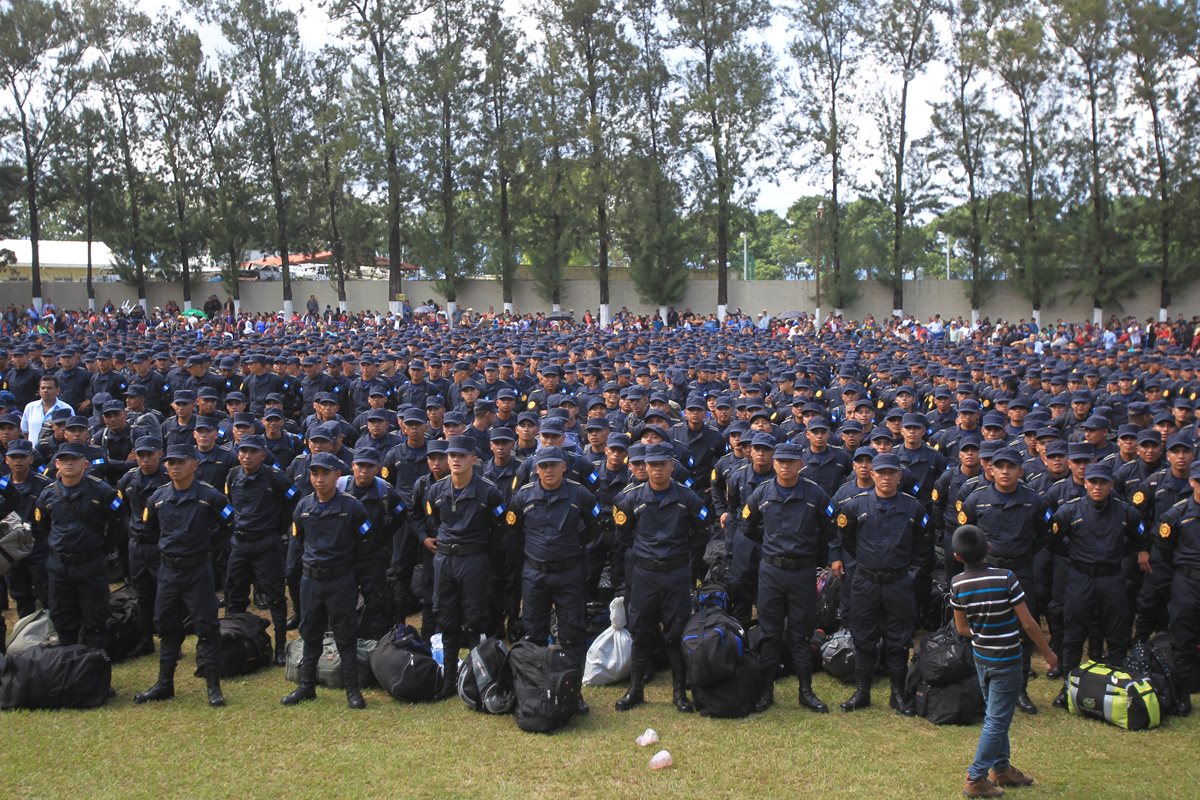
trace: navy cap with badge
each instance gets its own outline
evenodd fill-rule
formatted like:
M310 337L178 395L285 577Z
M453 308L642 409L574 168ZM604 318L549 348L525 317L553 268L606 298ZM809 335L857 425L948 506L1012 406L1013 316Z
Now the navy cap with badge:
M1085 469L1084 478L1091 481L1105 481L1112 482L1114 479L1113 471L1107 463L1101 462L1089 464Z
M32 442L25 439L15 439L8 444L5 454L12 456L31 456L33 451Z
M66 426L68 429L77 428L89 428L90 426L89 420L85 417L76 415L68 418L66 422Z
M217 422L215 418L203 416L198 416L195 421L195 430L214 430L218 428Z
M648 463L658 463L673 460L674 454L672 447L666 443L654 443L656 444L644 445L644 460Z
M794 443L789 442L777 445L774 452L774 460L802 460L804 451L802 447Z

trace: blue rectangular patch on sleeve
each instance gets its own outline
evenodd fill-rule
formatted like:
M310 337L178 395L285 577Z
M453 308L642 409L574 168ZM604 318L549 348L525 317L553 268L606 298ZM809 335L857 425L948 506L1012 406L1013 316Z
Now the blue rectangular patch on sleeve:
M708 518L709 514L708 510L706 506L702 506L698 514L699 519L703 521Z
M122 499L118 496L113 499L110 504L110 508L115 511L119 509L122 504Z
M500 504L494 509L492 513L497 517L501 517L504 513L506 509L504 504Z
M366 535L371 529L371 525L370 521L366 521L358 528L360 535Z
M599 517L601 511L601 507L597 502L592 509L592 513L593 517Z
M826 506L825 512L828 517L832 518L834 513L834 507L832 503L831 503Z
M291 485L285 494L285 499L290 499L296 495L298 490L294 485Z
M396 503L393 513L398 514L405 510L405 506L403 502Z
M227 504L221 511L221 515L222 519L229 519L233 515L234 511L233 507Z

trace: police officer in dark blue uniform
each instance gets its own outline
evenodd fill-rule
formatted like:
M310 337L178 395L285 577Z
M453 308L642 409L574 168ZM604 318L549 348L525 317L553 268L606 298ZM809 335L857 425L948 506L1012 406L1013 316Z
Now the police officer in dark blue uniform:
M744 536L744 520L740 515L746 499L760 485L768 481L774 476L772 461L776 440L770 433L759 432L751 440L749 450L750 456L746 463L732 472L726 482L724 526L727 551L730 555L728 579L732 614L748 629L752 613L752 606L757 593L760 550L759 545Z
M989 541L989 562L998 567L1012 570L1023 586L1036 586L1034 571L1034 556L1047 542L1052 511L1041 496L1020 482L1022 457L1015 449L1002 448L993 455L991 461L992 483L976 489L964 501L957 518L959 524L975 524L983 530ZM1037 710L1024 688L1018 698L1018 707L1023 713L1036 714ZM1033 644L1023 638L1023 660L1027 680ZM1027 592L1026 602L1035 620L1038 614L1036 593Z
M916 713L903 688L908 656L916 621L913 575L931 548L928 533L928 517L922 505L913 496L900 492L901 463L893 453L879 453L872 461L873 488L848 499L837 511L836 523L841 538L840 548L855 558L856 564L849 588L849 625L855 648L855 692L840 706L847 712L870 706L871 681L881 644L891 686L890 706L899 714L910 716Z
M433 537L436 554L433 559L434 581L434 613L437 629L443 636L445 675L441 698L455 694L459 651L466 644L473 646L494 622L492 588L493 569L500 559L505 506L502 493L494 484L474 471L478 456L472 438L454 435L448 442L446 450L450 474L430 487L425 499L425 507L430 533L425 541Z
M1172 648L1176 689L1179 699L1175 712L1183 717L1191 712L1191 694L1200 690L1200 575L1200 463L1193 463L1190 468L1191 496L1177 502L1163 515L1152 535L1156 542L1152 552L1152 567L1155 573L1164 573L1170 580L1170 612L1169 629L1172 634Z
M398 531L406 530L407 508L397 491L385 480L379 476L382 456L371 447L360 444L355 450L352 461L352 475L340 477L337 489L362 502L371 523L371 535L362 546L356 572L356 578L364 603L360 624L359 638L378 639L393 627L395 619L404 619L394 612L387 581L387 567L391 557L390 551Z
M196 654L197 664L206 680L208 703L215 708L226 704L219 684L222 650L218 619L218 603L214 589L212 555L219 541L227 540L234 511L224 494L211 486L196 479L196 456L194 446L172 445L166 452L164 461L171 484L162 486L151 495L142 514L149 537L158 540L160 562L156 609L156 621L161 643L158 680L151 688L135 697L137 703L169 699L174 696L174 674L185 636L184 619L190 614L198 640Z
M648 481L631 487L619 495L613 511L619 546L625 557L615 559L622 580L627 578L631 631L633 635L632 668L629 690L616 704L617 711L627 711L644 702L643 682L650 656L659 637L664 639L671 667L674 705L680 712L691 712L693 708L687 697L684 666L680 644L682 631L690 612L691 561L703 552L707 535L708 509L696 494L671 479L674 463L672 446L663 443L647 446L645 452Z
M786 443L776 446L774 454L775 479L764 483L751 492L740 512L746 524L746 537L762 544L757 601L759 625L763 635L759 653L764 687L755 711L763 711L774 702L774 684L785 634L799 681L799 701L801 706L825 714L829 709L812 691L811 639L816 602L816 569L825 563L826 548L834 537L833 522L834 507L825 491L814 482L801 476L803 450L798 444ZM842 561L836 549L830 556L834 573L842 575Z
M223 486L234 510L233 531L224 582L224 593L227 612L245 612L249 604L249 589L252 582L270 611L275 639L274 661L277 666L285 665L286 628L287 612L285 593L284 564L285 557L281 532L288 528L292 508L298 491L282 471L266 463L269 454L264 437L252 434L243 436L237 451L237 466L228 471Z
M566 479L566 458L560 447L547 447L534 454L536 479L519 488L514 494L505 517L506 524L515 537L515 549L524 559L522 578L522 619L527 637L534 642L546 642L550 634L550 609L555 608L558 622L558 641L582 671L586 647L586 609L584 552L590 542L598 536L600 508L594 496L577 482ZM579 713L586 713L588 709L581 697Z
M1113 473L1108 463L1091 463L1085 469L1085 496L1072 499L1063 504L1052 517L1050 545L1055 552L1066 556L1062 673L1067 675L1081 663L1083 643L1090 634L1097 632L1106 644L1106 657L1113 663L1122 663L1128 650L1132 615L1121 564L1129 552L1137 552L1139 565L1143 571L1150 572L1150 559L1143 521L1135 509L1113 494ZM1053 703L1058 707L1066 707L1066 689L1065 685Z
M122 501L112 487L86 472L88 464L85 444L68 442L62 445L55 456L57 479L40 494L34 512L36 536L47 539L49 550L47 564L49 614L62 644L83 643L103 650L108 617L108 570L105 556L109 533L119 529Z
M117 489L127 511L129 578L137 597L140 641L130 657L154 652L153 636L160 555L157 540L152 538L144 514L147 503L155 491L171 480L160 463L163 454L160 440L154 436L146 436L138 439L134 446L134 454L138 466L127 471L117 482Z
M288 554L289 562L300 561L303 575L301 582L302 613L299 628L304 644L300 668L300 684L295 690L281 699L283 705L293 705L315 698L317 664L326 630L331 628L342 663L342 675L349 708L364 709L366 704L358 684L356 604L358 593L354 572L367 547L372 525L361 502L336 489L343 464L331 453L317 452L310 457L308 468L313 493L301 498L293 512L293 535Z
M15 439L9 442L4 454L4 462L8 473L0 477L0 492L11 495L0 501L1 510L11 509L32 528L35 515L34 507L42 491L50 485L51 481L33 470L33 448L27 439ZM45 537L37 536L34 541L34 547L26 557L13 564L6 578L9 592L15 602L18 619L35 613L38 601L44 607L48 607L46 562L48 553ZM0 621L0 636L5 632Z

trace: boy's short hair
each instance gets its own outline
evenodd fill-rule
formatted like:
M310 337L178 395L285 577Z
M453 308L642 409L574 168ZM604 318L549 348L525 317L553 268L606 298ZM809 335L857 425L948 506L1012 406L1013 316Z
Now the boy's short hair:
M965 564L970 565L980 564L985 561L988 550L988 543L984 532L977 526L968 524L958 527L954 532L952 538L952 546L954 553L958 555Z

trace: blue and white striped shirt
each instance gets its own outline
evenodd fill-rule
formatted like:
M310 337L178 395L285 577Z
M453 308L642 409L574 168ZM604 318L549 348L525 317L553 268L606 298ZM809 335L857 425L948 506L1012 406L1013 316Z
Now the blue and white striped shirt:
M1017 578L1010 570L987 567L966 571L953 578L951 585L951 604L954 609L963 611L969 622L972 633L972 646L977 664L995 667L1017 662L1021 657L1021 626L1013 608L1024 601L1024 592Z

